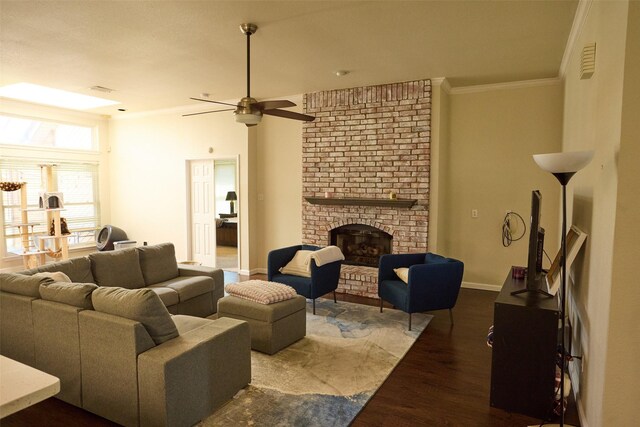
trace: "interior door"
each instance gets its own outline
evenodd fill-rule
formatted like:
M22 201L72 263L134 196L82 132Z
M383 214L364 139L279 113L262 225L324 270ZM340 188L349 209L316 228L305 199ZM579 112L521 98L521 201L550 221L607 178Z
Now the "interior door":
M214 177L214 164L213 160L195 160L190 162L191 198L191 254L192 260L200 262L203 265L214 267L216 266L215 247L216 249L215 236Z

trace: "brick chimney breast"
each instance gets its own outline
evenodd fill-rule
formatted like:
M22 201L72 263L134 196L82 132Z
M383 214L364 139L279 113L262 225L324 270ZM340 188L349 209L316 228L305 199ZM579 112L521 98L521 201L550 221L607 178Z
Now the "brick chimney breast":
M302 155L303 179L302 223L303 242L322 246L330 244L330 230L348 224L361 224L375 227L393 235L391 253L427 252L430 157L431 104L431 80L414 81L326 91L305 94L303 98L303 112L316 116L316 120L303 125ZM377 267L343 266L338 291L377 298ZM304 197L317 197L365 199L389 199L393 192L398 199L415 199L416 203L410 208L391 206L368 206L313 204L306 201Z

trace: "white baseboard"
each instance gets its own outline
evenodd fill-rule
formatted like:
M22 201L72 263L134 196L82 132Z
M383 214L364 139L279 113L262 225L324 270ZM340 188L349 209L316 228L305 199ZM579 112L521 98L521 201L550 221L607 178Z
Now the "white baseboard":
M503 288L499 285L495 285L480 283L471 282L463 281L462 283L462 287L472 289L483 290L499 292Z

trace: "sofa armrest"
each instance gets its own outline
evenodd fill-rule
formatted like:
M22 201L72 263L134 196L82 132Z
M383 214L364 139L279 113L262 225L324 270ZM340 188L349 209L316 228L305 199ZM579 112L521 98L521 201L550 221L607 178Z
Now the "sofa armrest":
M181 265L179 263L178 268L179 276L183 277L186 276L204 276L211 277L214 281L214 308L218 299L224 296L224 273L222 269L203 266Z
M80 352L82 379L82 407L89 411L122 425L138 425L138 404L137 361L138 355L155 346L155 344L141 323L121 317L91 310L83 310L78 313L80 340Z
M209 415L249 383L251 378L251 349L249 325L245 322L229 318L208 321L205 325L189 331L141 354L138 359L138 376L140 419L140 426L158 426L192 425Z

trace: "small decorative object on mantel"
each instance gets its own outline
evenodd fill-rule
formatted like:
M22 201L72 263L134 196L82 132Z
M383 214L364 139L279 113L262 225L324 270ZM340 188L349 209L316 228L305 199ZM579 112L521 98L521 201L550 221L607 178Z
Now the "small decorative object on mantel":
M389 195L389 199L394 200L398 199L397 198L397 194L394 192L390 192Z
M0 182L0 190L10 192L15 191L21 189L24 184L23 182Z

